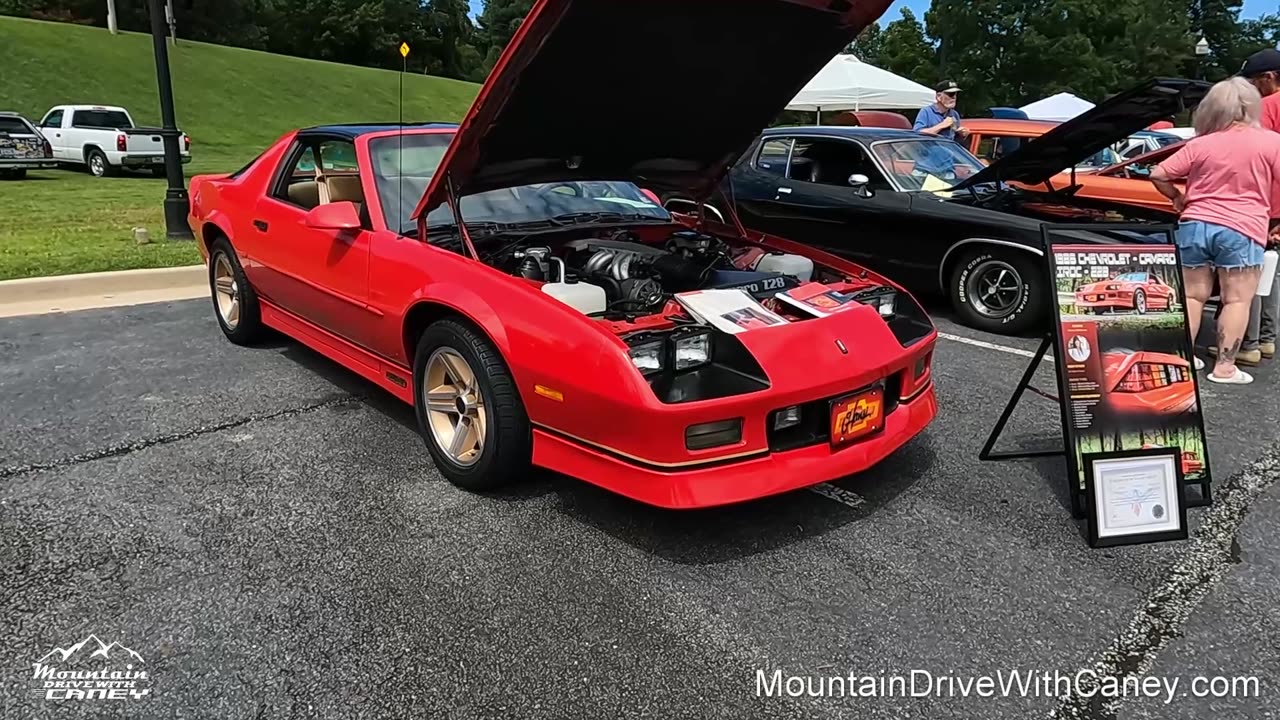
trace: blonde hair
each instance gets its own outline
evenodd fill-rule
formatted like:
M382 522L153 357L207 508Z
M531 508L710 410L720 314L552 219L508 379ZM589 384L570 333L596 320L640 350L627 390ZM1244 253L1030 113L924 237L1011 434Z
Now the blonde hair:
M1233 77L1214 84L1200 103L1194 114L1193 123L1196 135L1200 136L1227 129L1236 124L1255 127L1260 127L1261 103L1261 95L1254 85L1241 77Z

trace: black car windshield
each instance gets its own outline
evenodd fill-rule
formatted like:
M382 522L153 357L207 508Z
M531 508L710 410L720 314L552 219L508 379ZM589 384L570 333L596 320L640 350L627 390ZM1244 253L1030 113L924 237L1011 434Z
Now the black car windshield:
M872 150L881 164L903 190L945 191L956 183L982 170L981 162L953 140L923 137L918 138L879 142L872 144Z
M595 217L664 221L670 221L670 215L632 183L624 181L573 181L527 185L484 192L463 197L460 203L463 218L469 228L474 222L507 225L546 222L590 220ZM452 138L452 133L416 134L374 138L369 145L378 196L388 227L407 233L417 228L411 214L428 186ZM454 225L454 216L447 205L441 205L427 215L428 227Z

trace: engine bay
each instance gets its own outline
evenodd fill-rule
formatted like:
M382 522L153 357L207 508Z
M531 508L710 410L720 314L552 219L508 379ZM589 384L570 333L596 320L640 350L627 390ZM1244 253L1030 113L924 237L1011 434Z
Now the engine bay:
M488 265L539 286L542 291L589 316L615 324L614 332L676 325L689 316L674 299L676 294L702 290L741 289L769 310L796 320L814 317L776 299L778 294L814 282L831 285L833 290L848 294L883 289L881 281L870 276L853 277L816 264L809 258L744 242L731 243L714 235L681 226L662 225L632 229L588 228L517 238L485 255Z

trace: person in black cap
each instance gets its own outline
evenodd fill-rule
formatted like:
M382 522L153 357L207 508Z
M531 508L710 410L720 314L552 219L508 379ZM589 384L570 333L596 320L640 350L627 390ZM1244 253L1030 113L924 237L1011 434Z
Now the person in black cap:
M915 131L955 140L957 136L964 137L968 135L968 131L960 125L961 119L959 113L955 110L957 94L961 88L953 81L948 80L938 84L935 88L935 103L920 109L913 126Z
M1264 127L1280 133L1280 50L1268 48L1250 55L1242 65L1239 75L1250 81L1258 90L1263 98L1261 123Z

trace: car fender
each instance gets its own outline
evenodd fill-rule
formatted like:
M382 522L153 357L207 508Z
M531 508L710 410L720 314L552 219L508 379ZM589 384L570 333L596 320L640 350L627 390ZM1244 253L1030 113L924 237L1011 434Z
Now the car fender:
M976 245L987 245L1014 248L1044 258L1044 250L1015 241L1000 239L975 237L962 240L952 245L944 254L939 264L939 273L938 277L940 289L944 292L948 291L948 272L949 265L958 250Z
M587 393L617 391L623 378L629 378L637 391L644 380L633 369L625 353L625 343L606 329L568 306L514 280L484 292L449 279L432 282L415 292L404 312L401 330L406 364L412 364L410 359L416 339L410 337L408 324L415 310L425 305L432 305L457 314L478 328L492 341L510 370L531 418L540 422L544 414L539 408L550 409L548 398L535 393L535 387L542 386L566 392L571 389ZM610 378L608 383L600 383L602 377Z
M237 255L243 255L243 249L238 246L233 228L234 224L226 213L215 208L207 214L203 220L201 237L198 239L202 255L207 258L212 234L216 232L227 238Z

